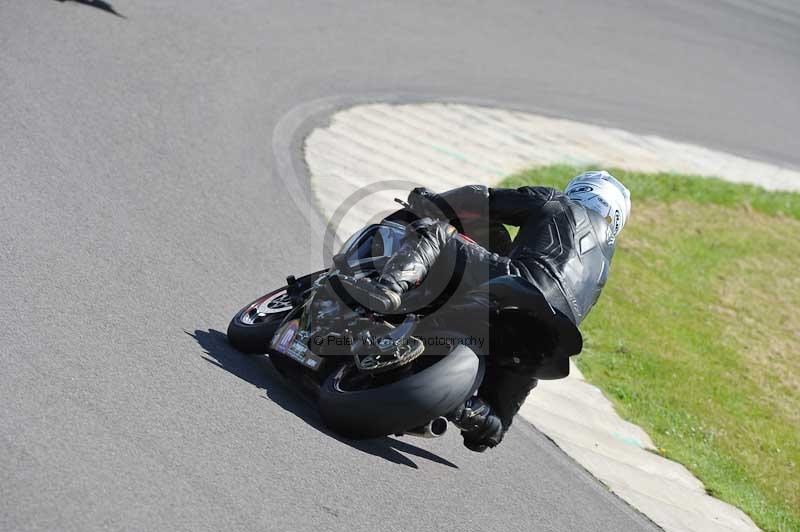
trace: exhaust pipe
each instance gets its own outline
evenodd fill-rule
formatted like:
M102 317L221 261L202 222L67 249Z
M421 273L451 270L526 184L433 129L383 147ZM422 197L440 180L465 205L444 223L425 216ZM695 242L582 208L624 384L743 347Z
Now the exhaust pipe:
M406 431L405 434L426 438L438 438L446 433L448 426L448 420L444 417L437 417L425 425Z

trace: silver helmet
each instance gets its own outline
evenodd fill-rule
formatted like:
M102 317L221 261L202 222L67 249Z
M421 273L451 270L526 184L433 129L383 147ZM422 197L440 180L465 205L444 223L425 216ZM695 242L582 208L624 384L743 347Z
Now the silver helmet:
M610 225L609 241L613 241L623 228L630 215L631 205L629 190L619 181L606 171L589 171L574 177L567 185L565 189L565 195L571 200L582 205L587 209L595 211L602 215Z

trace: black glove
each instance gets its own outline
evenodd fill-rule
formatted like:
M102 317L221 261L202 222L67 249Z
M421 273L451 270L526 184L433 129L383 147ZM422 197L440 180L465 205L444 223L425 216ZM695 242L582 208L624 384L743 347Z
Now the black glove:
M424 187L417 187L410 192L408 198L409 210L417 216L421 218L431 218L439 220L451 222L457 219L456 212L440 194L435 193Z

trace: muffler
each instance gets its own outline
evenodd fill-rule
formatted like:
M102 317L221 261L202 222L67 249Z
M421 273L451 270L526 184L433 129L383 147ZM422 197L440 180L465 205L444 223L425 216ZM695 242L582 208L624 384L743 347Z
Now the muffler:
M406 431L405 434L418 437L429 438L438 438L446 433L448 425L448 420L444 417L437 417L426 424L420 427Z

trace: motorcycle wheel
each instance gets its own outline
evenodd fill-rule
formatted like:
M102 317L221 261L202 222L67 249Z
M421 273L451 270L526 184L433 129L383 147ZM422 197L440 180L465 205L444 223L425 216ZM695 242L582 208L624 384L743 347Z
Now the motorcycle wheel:
M235 315L229 324L227 331L228 341L239 351L250 354L262 354L267 352L272 338L282 321L292 308L291 301L284 286L259 298L243 308Z
M484 361L471 348L458 344L449 354L440 358L434 363L399 380L375 387L355 385L357 372L353 364L347 363L332 373L321 386L318 402L320 412L325 425L339 434L354 439L374 438L403 432L423 425L437 417L446 415L465 402L477 389L483 379Z

